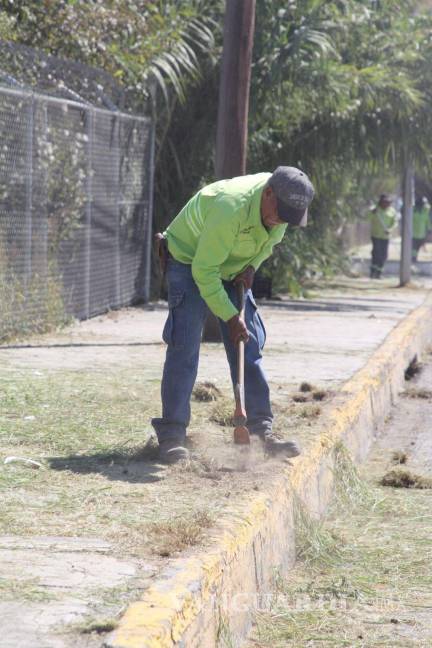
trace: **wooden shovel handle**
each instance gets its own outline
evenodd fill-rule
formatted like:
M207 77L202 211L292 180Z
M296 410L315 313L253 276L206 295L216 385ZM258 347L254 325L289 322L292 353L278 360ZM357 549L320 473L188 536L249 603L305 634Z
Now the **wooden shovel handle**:
M244 346L245 344L243 340L239 340L238 344L237 353L238 357L237 370L237 383L239 387L239 393L241 404L241 408L243 412L245 411L244 394ZM243 283L239 282L237 285L238 295L240 310L240 318L244 320L245 310L245 292Z
M237 346L237 383L235 387L235 395L236 407L234 417L234 444L248 447L250 443L250 437L248 429L246 425L247 418L245 406L244 381L244 346L245 344L243 340L239 340ZM245 309L245 292L243 283L239 282L237 286L240 311L239 315L244 321Z

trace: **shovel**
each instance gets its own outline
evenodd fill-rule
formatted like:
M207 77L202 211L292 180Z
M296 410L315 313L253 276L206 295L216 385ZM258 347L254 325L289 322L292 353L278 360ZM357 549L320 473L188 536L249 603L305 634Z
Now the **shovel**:
M237 350L237 382L234 389L235 401L234 424L234 443L241 445L250 445L250 435L246 423L247 419L245 405L244 382L244 341L239 339ZM245 292L243 282L238 282L238 295L240 307L240 317L244 320L245 306Z

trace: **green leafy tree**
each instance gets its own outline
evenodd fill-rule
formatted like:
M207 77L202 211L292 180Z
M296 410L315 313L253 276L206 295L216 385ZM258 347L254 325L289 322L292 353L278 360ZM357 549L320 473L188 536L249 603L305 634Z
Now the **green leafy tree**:
M301 292L304 279L320 273L329 273L338 260L337 234L344 222L356 216L370 198L371 180L380 177L398 176L408 156L414 156L419 170L427 176L431 157L432 16L412 0L258 0L250 107L249 172L274 169L278 164L300 165L311 175L318 191L311 210L311 226L303 233L289 233L266 271L296 292ZM152 87L157 124L156 227L163 228L198 187L214 178L214 147L224 0L136 0L86 1L60 0L0 1L0 33L11 32L17 41L103 68L134 94L135 105L143 107Z

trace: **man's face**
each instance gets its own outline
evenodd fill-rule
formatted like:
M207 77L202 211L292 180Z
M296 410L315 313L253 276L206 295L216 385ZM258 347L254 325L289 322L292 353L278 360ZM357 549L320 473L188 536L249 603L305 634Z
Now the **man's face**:
M263 191L261 201L261 218L263 225L267 228L272 228L278 225L285 224L287 223L278 217L278 213L276 196L272 187L268 186Z

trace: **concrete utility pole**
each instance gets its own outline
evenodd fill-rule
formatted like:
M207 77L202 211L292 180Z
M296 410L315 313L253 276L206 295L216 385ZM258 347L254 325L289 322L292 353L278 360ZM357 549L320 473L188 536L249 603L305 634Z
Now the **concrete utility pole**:
M408 161L405 168L403 176L403 199L402 222L401 257L400 266L400 286L403 286L410 282L411 276L412 248L413 209L414 195L414 166L412 161Z
M222 64L219 97L216 149L216 179L224 179L245 174L246 169L248 116L250 79L255 17L255 0L226 0ZM207 319L202 340L209 342L221 340L217 318L210 313Z

